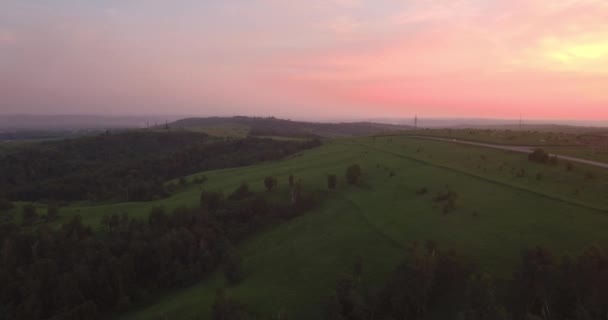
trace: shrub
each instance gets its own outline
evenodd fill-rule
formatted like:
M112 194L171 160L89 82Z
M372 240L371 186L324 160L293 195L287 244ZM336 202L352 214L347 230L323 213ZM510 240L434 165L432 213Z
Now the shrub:
M239 187L232 192L228 198L230 200L240 200L248 197L254 194L250 191L247 183L242 183Z
M267 190L270 191L277 186L277 179L273 177L269 176L268 175L265 179L264 177L264 184Z
M545 164L549 163L550 157L550 155L542 149L540 148L536 148L528 157L529 161Z

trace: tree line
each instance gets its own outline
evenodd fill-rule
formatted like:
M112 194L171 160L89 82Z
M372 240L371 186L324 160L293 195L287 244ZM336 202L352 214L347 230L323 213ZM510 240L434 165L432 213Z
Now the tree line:
M167 196L168 192L165 181L206 170L248 165L263 161L276 160L297 152L320 145L320 140L300 141L280 141L268 139L250 138L235 140L227 140L212 138L205 134L182 131L175 132L127 132L115 134L105 134L62 141L41 143L0 157L0 198L26 201L59 200L68 201L91 200L147 201Z

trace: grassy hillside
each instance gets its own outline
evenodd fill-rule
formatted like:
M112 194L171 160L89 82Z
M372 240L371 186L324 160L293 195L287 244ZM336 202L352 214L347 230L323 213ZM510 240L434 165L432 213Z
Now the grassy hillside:
M421 135L434 137L451 138L480 142L508 145L531 146L564 146L568 147L575 146L580 146L577 134L570 133L566 133L558 131L551 132L527 130L523 131L518 130L476 129L422 129L408 132L413 135Z
M308 188L325 189L325 174L336 173L340 178L337 190L329 192L322 206L300 217L255 235L238 248L244 259L247 276L243 283L228 290L228 294L263 315L285 315L295 319L311 319L320 317L320 303L331 290L331 285L340 274L348 272L358 256L364 257L364 282L375 285L392 270L410 244L416 241L435 240L443 247L454 249L479 263L482 268L507 278L519 258L520 250L537 244L561 253L577 253L593 244L608 244L608 236L604 231L608 226L605 173L598 169L578 168L570 173L561 166L552 167L528 162L524 155L474 147L400 137L336 141L282 161L243 168L205 172L208 180L204 188L231 191L242 182L247 182L258 192L262 191L262 178L268 175L278 176L280 182L277 196L286 196L287 176L292 172ZM187 318L207 318L216 289L224 286L222 275L216 274L198 285L163 295L149 305L126 314L124 319ZM199 188L193 186L168 199L147 204L148 207L157 206L197 205ZM356 162L362 166L364 174L359 186L346 186L343 176L346 165ZM434 199L448 188L457 194L455 210L443 213L444 204ZM144 215L147 208L132 203L105 207ZM80 208L82 214L92 223L105 210ZM586 179L584 172L595 169L595 179ZM516 172L522 168L529 174L519 178ZM542 172L542 179L536 180L536 172ZM429 193L419 194L420 188L426 188Z

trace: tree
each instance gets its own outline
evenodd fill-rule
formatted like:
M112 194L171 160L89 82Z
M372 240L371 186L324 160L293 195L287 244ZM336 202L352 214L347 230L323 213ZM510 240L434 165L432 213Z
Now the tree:
M329 174L331 175L327 175L327 183L328 189L332 190L336 188L337 182L337 176L333 174Z
M289 187L292 188L294 185L294 178L293 174L290 174L288 178Z
M265 179L264 177L264 184L267 190L270 191L277 186L277 179L273 177L269 176L268 175Z
M23 224L28 225L33 223L38 217L37 211L35 206L31 204L27 204L22 207L22 218Z
M242 183L239 187L232 192L228 198L230 200L240 200L248 197L254 194L250 191L247 183Z
M358 180L361 175L361 169L359 165L357 164L353 164L348 167L346 171L346 178L348 183L352 185L356 184Z
M481 275L475 274L469 280L464 293L465 301L465 306L461 318L465 320L494 320L505 319L507 318L505 309L499 303L495 293L496 289L492 278L486 274Z

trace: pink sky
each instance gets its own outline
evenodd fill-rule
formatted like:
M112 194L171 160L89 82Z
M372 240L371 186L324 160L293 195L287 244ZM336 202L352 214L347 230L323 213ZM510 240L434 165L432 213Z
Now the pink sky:
M0 7L0 113L50 113L246 115L319 118L346 117L410 117L414 114L429 117L496 117L517 118L521 114L527 118L608 119L608 0L408 0L279 0L181 1L148 0L42 1L4 0Z

